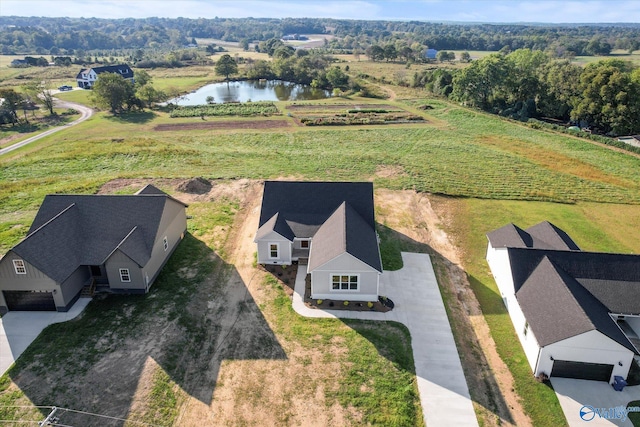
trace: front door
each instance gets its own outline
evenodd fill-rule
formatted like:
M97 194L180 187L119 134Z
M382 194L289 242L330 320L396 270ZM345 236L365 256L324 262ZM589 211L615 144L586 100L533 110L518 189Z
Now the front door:
M96 284L108 284L108 280L106 274L104 274L103 267L99 265L91 265L90 268L90 273Z

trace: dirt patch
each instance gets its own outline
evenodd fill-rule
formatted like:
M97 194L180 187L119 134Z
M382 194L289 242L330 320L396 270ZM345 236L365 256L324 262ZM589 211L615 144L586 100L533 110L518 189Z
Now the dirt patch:
M222 130L245 129L270 129L291 127L291 122L287 120L239 120L237 121L208 121L189 123L161 124L155 126L152 130L159 131L176 131L199 130Z
M448 221L447 215L451 215L445 199L409 191L376 190L377 221L404 235L406 239L428 245L443 291L449 296L446 300L452 316L456 321L452 326L455 330L456 342L469 388L476 410L483 414L485 425L506 426L531 426L531 420L525 415L520 400L514 389L513 377L505 364L499 356L478 302L470 287L466 274L461 266L461 255L442 228L442 224ZM437 200L437 212L431 203Z
M201 177L197 177L192 179L186 180L179 184L176 188L179 191L185 193L202 195L210 192L212 188L212 185L210 181L206 179Z

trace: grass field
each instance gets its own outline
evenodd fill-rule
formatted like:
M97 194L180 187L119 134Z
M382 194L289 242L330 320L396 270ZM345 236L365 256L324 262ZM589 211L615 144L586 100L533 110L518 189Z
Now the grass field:
M186 177L201 176L215 179L296 177L301 179L336 180L373 180L379 188L410 189L442 195L454 207L448 230L464 253L464 263L500 354L513 373L518 393L535 425L560 425L565 423L553 392L535 383L484 261L485 233L510 222L526 227L546 218L567 231L583 249L640 253L640 158L564 135L536 130L437 100L415 99L399 103L389 100L383 102L423 115L427 123L416 125L327 128L256 131L249 130L221 131L153 132L154 125L165 123L190 123L199 119L170 119L166 113L148 112L115 118L102 113L79 125L0 158L0 254L22 239L43 196L49 193L95 192L101 184L114 178ZM310 333L302 325L290 327L288 309L276 285L271 284L277 295L273 306L267 307L282 334L293 341L308 342ZM354 366L380 366L367 359L357 343L347 349L354 358ZM356 392L345 377L343 396L334 396L339 402L353 401ZM409 360L400 362L399 383L406 385ZM415 408L398 408L394 416L405 412L412 419L420 418ZM343 336L349 343L359 326L350 325ZM343 334L333 323L320 332ZM0 398L18 402L13 392L4 391ZM402 172L378 174L381 167ZM423 112L416 107L427 104L434 108ZM32 358L45 349L35 346ZM362 408L372 408L373 402L362 402ZM398 396L387 388L384 397ZM397 339L402 341L402 331L396 331ZM166 377L158 378L158 384L166 383ZM386 423L372 418L370 424ZM168 80L158 75L158 82Z

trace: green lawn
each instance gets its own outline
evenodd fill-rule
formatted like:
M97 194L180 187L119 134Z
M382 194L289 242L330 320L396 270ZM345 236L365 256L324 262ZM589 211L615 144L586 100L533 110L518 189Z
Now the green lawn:
M440 101L417 99L396 104L425 116L426 124L328 128L297 128L263 131L258 130L154 132L154 126L161 123L191 123L201 119L170 119L166 113L150 112L114 117L102 112L81 124L0 158L0 254L22 239L44 194L60 192L92 193L112 178L182 178L200 176L217 179L291 177L321 180L373 180L377 188L408 189L455 197L456 213L449 229L464 253L467 271L500 353L515 377L517 391L535 425L561 425L565 422L552 390L532 380L531 372L484 261L485 233L512 221L525 228L546 218L567 231L583 249L640 253L640 158L568 136L537 130ZM347 347L356 368L389 369L368 358L368 343L378 342L377 347L396 346L380 338L378 328L353 324L343 331L335 321L319 328L326 333L342 334L349 341L365 334L367 339ZM309 339L306 324L291 323L283 296L278 294L271 312L282 328L277 331L301 343ZM412 424L422 418L413 404L393 406L393 414L366 419L372 424ZM393 389L398 384L406 384L410 361L401 359L391 387L376 388L387 399L413 399L414 385L403 390ZM359 375L373 375L371 369L350 373L334 397L339 403L352 399ZM381 227L386 266L397 269L399 260L392 255L401 247L390 238L391 233ZM157 377L158 393L179 406L180 397L170 396L165 377ZM379 167L400 168L403 174L377 175ZM363 411L371 411L376 399L368 398L358 403ZM425 112L415 107L429 103L434 109ZM383 352L403 352L389 348ZM198 230L209 227L205 221Z

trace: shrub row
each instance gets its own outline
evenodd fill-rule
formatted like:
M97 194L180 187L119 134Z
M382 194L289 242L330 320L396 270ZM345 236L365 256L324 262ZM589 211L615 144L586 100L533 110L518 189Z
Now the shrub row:
M531 128L540 130L542 129L551 130L568 134L591 140L626 150L632 152L640 154L640 147L636 147L625 143L614 138L582 131L568 129L563 126L545 122L534 119L530 119L525 123Z

